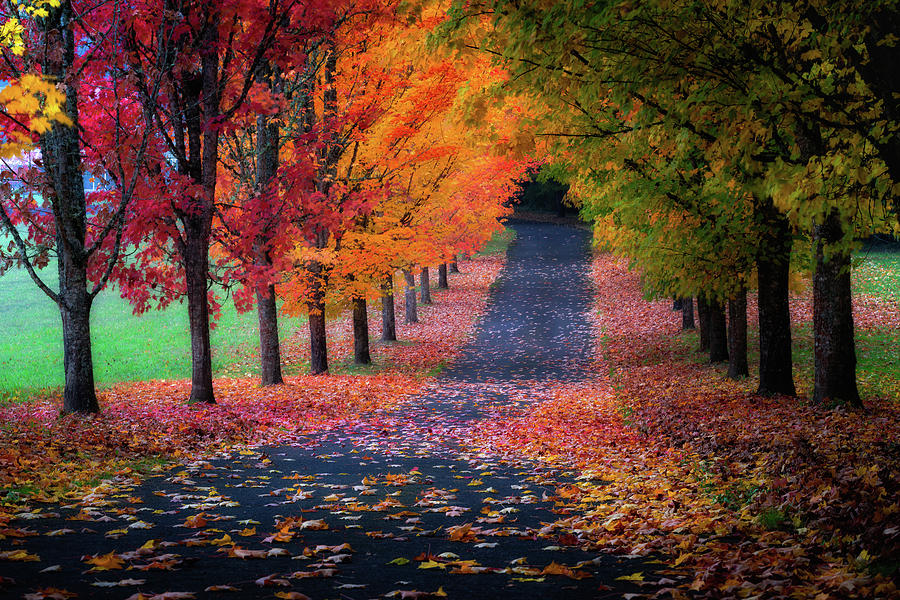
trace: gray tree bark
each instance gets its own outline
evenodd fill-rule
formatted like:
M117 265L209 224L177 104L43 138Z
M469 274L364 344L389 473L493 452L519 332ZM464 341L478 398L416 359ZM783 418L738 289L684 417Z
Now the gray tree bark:
M361 298L357 297L352 299L352 314L354 341L354 362L358 365L366 365L371 364L368 323L367 306L365 298Z
M405 291L405 318L407 323L418 323L416 291L415 280L412 270L404 269L403 272L406 286Z
M710 363L716 363L723 362L728 360L728 338L727 334L725 309L720 301L714 299L708 301L708 305L709 317L708 318Z
M75 34L72 27L73 11L70 1L64 0L59 7L45 6L49 13L46 18L39 20L44 50L40 58L43 73L65 86L67 116L74 122L72 127L56 125L40 136L40 145L46 180L52 195L50 201L57 230L56 247L58 258L59 292L53 298L57 303L62 321L65 383L63 402L63 413L94 413L100 411L94 385L90 324L90 314L93 297L88 290L86 240L87 220L79 135L79 114L78 91L71 76L75 58Z
M695 329L694 308L693 297L682 298L682 329Z
M790 257L792 245L790 226L786 218L769 202L761 208L767 227L760 241L757 259L757 267L759 284L758 295L760 344L759 385L757 393L763 395L782 394L792 396L796 395L792 372L792 337L790 328L789 287Z
M699 325L699 351L708 351L710 347L710 315L709 304L702 293L697 296L697 309Z
M390 275L385 278L382 288L381 305L382 303L382 341L397 341L396 328L396 316L393 283L393 276Z
M420 274L420 286L421 302L424 304L432 304L432 300L430 290L430 284L429 267L422 267Z
M261 374L261 382L263 386L283 384L283 377L281 368L280 347L275 286L270 284L263 286L257 285L256 291L259 327ZM266 116L262 115L257 118L257 151L256 164L257 170L256 179L257 193L265 193L271 185L276 175L278 167L279 135L279 127L276 121ZM255 255L257 265L268 269L272 267L271 258L265 248L265 240L259 240Z
M744 288L737 295L728 301L728 346L729 364L728 377L736 380L749 376L747 353L747 294Z

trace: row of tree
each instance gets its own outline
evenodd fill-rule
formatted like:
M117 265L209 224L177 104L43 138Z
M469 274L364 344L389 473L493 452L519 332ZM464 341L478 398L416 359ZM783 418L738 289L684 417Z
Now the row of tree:
M895 0L803 1L668 0L593 2L522 0L515 3L483 0L456 2L443 32L462 52L474 49L488 54L511 73L509 90L533 98L529 113L555 158L553 175L569 184L585 215L593 221L597 241L629 257L642 272L649 292L658 296L697 297L713 360L719 361L730 353L724 334L726 309L734 332L731 348L732 376L746 374L746 295L754 289L758 295L760 343L759 394L794 394L788 293L792 272L812 271L813 284L815 356L814 401L859 404L850 281L851 255L860 234L896 230L900 173L900 37L900 7Z
M394 274L401 271L414 301L413 269L440 263L440 283L457 254L475 251L492 236L522 164L507 157L522 154L517 125L521 110L514 100L487 103L495 81L505 75L483 58L458 59L427 49L427 35L445 17L439 7L386 0L112 0L100 3L71 0L34 0L4 5L2 100L0 131L5 162L0 218L12 242L0 255L4 267L21 266L60 309L64 343L64 412L98 411L91 354L90 313L93 299L113 283L138 313L186 297L191 337L193 402L214 403L209 322L220 306L213 289L230 289L240 310L258 307L263 384L282 382L276 304L280 296L287 311L309 315L312 373L328 372L325 315L352 307L359 361L367 360L366 302L382 298L385 339L394 339ZM56 260L59 287L49 285L39 269ZM84 191L88 177L101 183L94 192ZM415 320L415 301L407 306L407 319Z

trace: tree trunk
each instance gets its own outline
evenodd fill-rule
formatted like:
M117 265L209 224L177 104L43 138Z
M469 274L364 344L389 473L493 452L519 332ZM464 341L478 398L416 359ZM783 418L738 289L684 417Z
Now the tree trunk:
M261 367L261 382L263 386L283 384L283 378L280 361L280 348L276 299L274 284L258 286L256 291L258 311ZM269 188L277 172L278 164L279 127L276 120L260 115L257 119L257 151L256 164L257 168L256 181L257 193L265 193ZM265 240L260 240L255 250L256 264L268 271L272 268L271 258L265 248Z
M716 363L723 362L728 360L728 338L726 324L725 308L719 300L713 299L708 302L708 310L710 363Z
M63 413L97 413L99 409L94 383L90 327L90 314L93 298L88 289L87 269L88 259L85 246L87 221L80 142L78 89L71 73L75 58L75 34L72 26L73 12L71 3L65 0L58 7L46 6L48 16L39 20L44 50L40 55L41 67L44 74L64 86L66 115L74 122L72 126L54 125L39 137L48 195L57 231L56 244L58 259L59 291L56 295L44 285L45 292L57 303L62 321L65 386L63 394Z
M187 106L186 119L189 141L189 162L185 171L201 188L192 199L191 211L180 211L179 217L184 231L180 244L187 292L192 358L192 383L189 403L215 403L212 381L208 299L209 249L217 178L219 130L214 121L220 114L219 91L219 58L216 52L208 52L200 58L199 87L196 79L184 88L190 94L183 99ZM210 49L218 46L218 24L219 14L214 7L208 7L201 33L202 43Z
M182 259L184 264L188 304L188 312L191 341L192 373L190 403L215 403L212 380L211 353L207 286L208 278L208 235L204 236L202 232L204 225L202 217L186 216L185 221L185 241Z
M352 314L354 341L354 362L358 365L366 365L371 364L368 323L367 306L365 298L357 298L352 299Z
M407 323L418 323L416 292L415 281L414 276L411 270L404 269L403 272L406 284L405 295L405 318Z
M325 312L325 274L322 265L317 261L310 261L307 267L311 290L310 298L307 303L310 338L310 373L315 375L328 373L327 342Z
M452 260L450 264L450 273L459 273L460 271L459 272L458 260L457 255L454 255Z
M420 274L421 300L422 304L432 304L432 300L430 292L430 286L429 267L422 267Z
M821 223L815 225L813 235L816 252L816 262L813 283L814 382L813 402L825 404L840 402L861 408L862 404L858 391L856 377L856 361L851 289L851 258L848 252L833 251L830 247L841 242L844 234L839 213L831 212Z
M260 346L261 374L261 382L263 386L280 384L284 383L281 369L277 311L275 288L274 283L266 286L257 286L256 292L258 311Z
M728 344L729 364L728 377L736 380L749 376L747 353L747 296L745 288L741 290L735 298L729 299L728 304Z
M90 314L92 299L85 286L85 281L81 285L69 283L66 287L61 285L59 304L63 330L63 339L65 386L63 396L63 412L67 414L72 413L95 413L100 410L94 386L94 380L90 328Z
M709 306L703 295L699 294L697 297L697 309L699 325L699 336L700 342L699 351L708 351L710 348L710 315Z
M396 330L396 320L395 305L393 283L393 275L388 275L383 283L381 300L382 308L382 341L397 341Z
M682 305L683 299L681 298L673 298L673 303L672 310L674 311L678 311L682 310Z
M448 289L448 267L447 263L441 263L438 268L438 289Z
M792 240L788 220L770 204L764 208L768 227L761 239L757 258L760 353L759 375L760 379L757 393L763 395L783 394L791 396L796 395L792 374L792 359L789 299L789 275Z
M682 329L695 329L694 308L693 297L682 298Z

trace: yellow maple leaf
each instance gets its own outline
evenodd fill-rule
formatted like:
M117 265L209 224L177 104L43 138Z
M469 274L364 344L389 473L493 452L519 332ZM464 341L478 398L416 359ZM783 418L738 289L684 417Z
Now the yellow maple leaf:
M219 546L232 544L234 543L230 535L225 534L221 537L210 540L210 545L214 545Z
M39 555L31 554L24 550L14 550L16 551L0 552L0 560L18 561L25 562L31 562L40 561Z

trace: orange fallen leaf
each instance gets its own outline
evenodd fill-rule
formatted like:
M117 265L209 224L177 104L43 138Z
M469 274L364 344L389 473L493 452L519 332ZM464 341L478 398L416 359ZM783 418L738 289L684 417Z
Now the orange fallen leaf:
M94 566L88 571L101 571L122 569L124 562L121 558L116 555L115 550L107 554L95 556L83 561Z
M208 524L208 520L205 517L205 513L201 513L189 517L184 521L184 526L190 528L200 528L205 526Z

